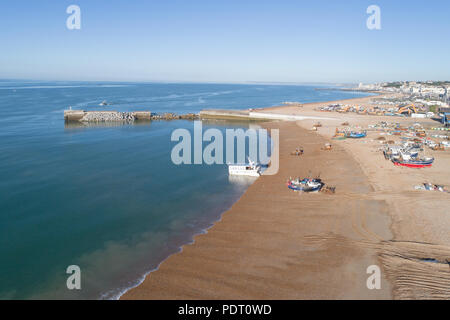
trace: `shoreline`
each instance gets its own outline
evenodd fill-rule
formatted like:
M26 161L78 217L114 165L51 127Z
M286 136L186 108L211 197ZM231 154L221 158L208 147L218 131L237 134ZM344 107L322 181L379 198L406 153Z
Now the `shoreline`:
M246 189L241 195L241 196L236 199L231 206L224 210L219 214L219 218L211 222L209 226L201 229L198 232L194 233L191 239L178 247L177 251L170 254L157 265L157 266L146 272L137 279L135 284L129 287L121 289L119 293L109 300L121 300L122 296L128 292L140 286L146 279L150 274L158 270L159 270L160 266L172 256L183 252L183 248L186 246L193 245L195 242L195 238L198 236L204 235L218 223L222 220L225 213L230 210L233 205L240 200L245 193L247 189L252 185L250 183ZM104 296L105 294L101 295Z
M149 272L142 283L122 294L121 299L346 299L377 299L408 298L412 293L402 294L403 287L398 288L398 269L406 262L391 253L411 254L408 245L403 232L399 232L398 219L399 214L394 202L380 194L379 180L373 178L373 173L363 165L361 150L355 153L357 141L351 143L332 141L339 151L327 154L314 150L308 160L309 167L314 167L329 184L339 186L334 196L310 195L301 196L307 200L300 202L279 184L287 177L281 176L263 176L250 186L241 198L204 234L194 236L194 244L184 245L182 251L169 257L159 265L157 270ZM292 122L264 122L263 127L280 129L280 171L287 167L282 174L287 174L295 168L297 159L286 157L287 148L292 148L293 132L315 149L325 141L329 142L337 122L325 121L325 128L318 133L310 132L312 120ZM287 106L264 108L263 112L277 112L321 115L322 113L312 110L314 106L336 102L345 103L365 103L375 96L306 104L302 108ZM382 290L369 291L365 286L367 265L381 265L382 273ZM412 121L408 119L377 116L343 115L359 123L374 122L380 118L389 121ZM352 179L342 179L342 175L330 170L330 162L336 163L336 158L343 157L345 165L338 161L336 171L348 170ZM323 265L329 263L331 256L338 280L330 276ZM367 191L363 193L348 187L356 179L356 186L367 186ZM296 215L291 211L295 208L308 213L306 217ZM288 239L307 248L303 250L292 246ZM291 261L297 255L310 261ZM320 206L326 213L317 213L317 204L324 202ZM253 223L252 227L244 228L243 224L249 221ZM303 220L310 225L298 225L297 219ZM277 197L285 199L286 203L280 204ZM297 225L299 229L291 229L288 225ZM264 224L264 219L271 221L269 225ZM317 222L327 226L321 229ZM280 208L273 208L275 201ZM268 200L267 192L273 192ZM268 261L267 257L274 257L273 261ZM321 198L319 203L313 196ZM292 279L286 284L285 279ZM261 289L256 291L252 287Z

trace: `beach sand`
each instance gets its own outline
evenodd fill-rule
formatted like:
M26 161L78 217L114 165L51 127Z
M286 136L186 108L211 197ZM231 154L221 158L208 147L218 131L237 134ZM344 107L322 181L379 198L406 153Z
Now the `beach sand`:
M383 299L450 298L450 267L445 260L450 258L450 196L444 193L419 191L414 190L414 186L426 181L450 185L450 152L435 152L436 162L432 168L416 169L397 167L383 158L378 141L379 133L369 132L368 138L360 140L330 141L335 129L343 122L364 126L382 121L414 123L414 119L317 112L315 108L329 103L306 104L302 108L291 106L264 109L264 112L272 112L333 118L333 120L320 120L323 126L316 132L310 130L315 120L291 122L270 122L262 124L266 129L280 129L280 169L277 175L260 177L231 209L205 234L196 236L193 244L184 246L182 252L171 256L139 286L127 292L121 299ZM319 175L327 185L336 186L336 194L301 194L288 190L286 182L289 177L306 177ZM369 290L366 284L368 277L367 268L373 265L380 266L382 278L381 290ZM361 98L339 102L366 105L371 98ZM304 157L294 157L289 154L300 145L305 149ZM320 150L328 141L334 146L331 151ZM431 120L419 120L429 126L437 124Z

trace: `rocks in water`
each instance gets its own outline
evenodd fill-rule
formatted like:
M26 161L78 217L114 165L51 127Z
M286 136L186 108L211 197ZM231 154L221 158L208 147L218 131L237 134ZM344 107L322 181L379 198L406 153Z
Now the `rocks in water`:
M189 114L181 115L180 118L182 119L191 120L195 120L199 119L199 116L197 114L191 113L187 113Z
M151 119L152 120L181 120L179 119L188 120L195 120L199 118L200 117L196 114L191 113L183 115L178 115L174 113L165 113L163 114L152 114Z
M110 111L112 112L104 111L93 111L91 112L86 112L86 113L80 121L83 122L113 122L117 121L124 122L133 122L135 121L135 117L133 113L129 112L120 112Z
M164 113L162 114L152 114L151 120L171 120L180 119L179 116L174 113Z
M143 112L144 111L136 112L128 112L106 111L83 111L79 110L77 114L77 118L74 117L70 118L70 117L74 111L69 111L65 112L65 119L70 121L71 119L83 122L124 122L129 123L133 122L137 120L177 120L181 119L186 120L195 120L200 118L197 114L191 113L182 115L178 115L174 113L153 114L149 111Z

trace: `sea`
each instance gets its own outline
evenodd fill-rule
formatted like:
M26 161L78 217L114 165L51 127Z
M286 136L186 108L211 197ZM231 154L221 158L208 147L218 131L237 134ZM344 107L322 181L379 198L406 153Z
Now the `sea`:
M145 276L156 269L169 256L182 250L182 246L191 243L196 235L206 232L245 192L252 180L236 181L229 178L226 164L175 165L170 156L176 143L170 139L174 130L183 129L193 132L194 122L185 120L127 123L81 124L65 123L63 113L65 109L135 111L145 110L155 113L173 112L179 114L196 113L204 109L230 109L235 110L276 106L285 101L313 102L352 98L368 95L363 93L334 90L316 90L320 85L160 83L78 82L10 80L0 80L0 231L0 299L117 299L126 291L142 282ZM203 122L203 129L214 128L223 132L228 129L249 129L248 122ZM99 106L105 100L109 105ZM80 270L73 273L74 265Z

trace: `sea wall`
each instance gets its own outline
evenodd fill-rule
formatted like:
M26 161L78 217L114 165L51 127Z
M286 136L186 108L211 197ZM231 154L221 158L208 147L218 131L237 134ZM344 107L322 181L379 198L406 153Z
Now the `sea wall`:
M201 119L222 119L226 120L229 119L234 120L232 119L239 120L248 120L249 118L249 111L245 111L223 110L202 110L199 115Z
M204 110L200 112L200 119L219 119L228 120L232 119L241 120L271 120L292 121L296 121L309 119L326 120L337 120L333 118L318 117L316 116L304 116L264 112L246 111L222 110Z

